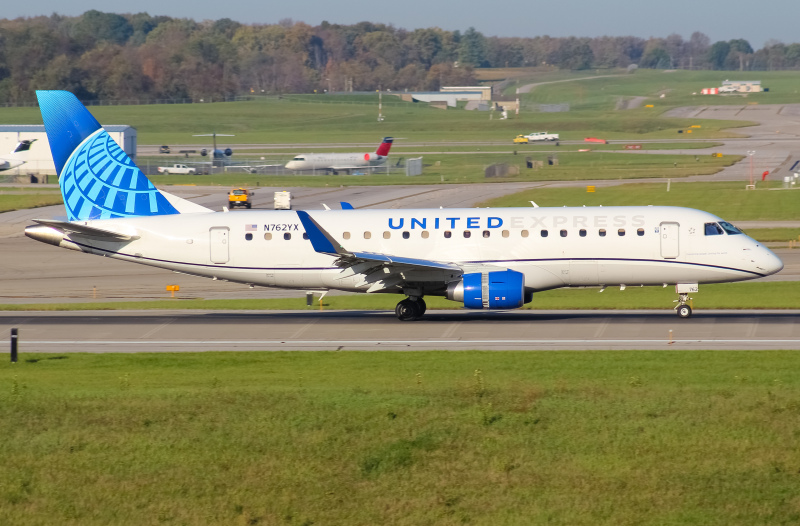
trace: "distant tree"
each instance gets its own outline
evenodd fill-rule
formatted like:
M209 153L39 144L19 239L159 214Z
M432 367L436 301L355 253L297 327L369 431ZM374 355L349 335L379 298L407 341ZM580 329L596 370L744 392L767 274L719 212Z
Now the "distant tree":
M701 32L695 31L691 36L687 45L687 52L689 56L689 66L693 68L704 67L708 62L708 56L710 45L710 40L708 36Z
M724 68L726 60L730 52L730 46L729 42L719 41L713 44L709 49L708 56L708 60L713 68L713 69L720 70Z
M558 52L560 57L559 64L562 67L574 70L581 70L591 68L594 58L588 39L582 38L569 37L561 40L561 44Z
M460 64L472 66L490 66L487 62L485 64L487 48L485 37L473 27L470 27L460 39L458 59Z
M101 42L106 41L121 44L125 43L130 38L134 31L130 22L124 17L120 15L112 13L106 13L95 10L91 10L84 13L74 27L74 34L75 38L88 42Z

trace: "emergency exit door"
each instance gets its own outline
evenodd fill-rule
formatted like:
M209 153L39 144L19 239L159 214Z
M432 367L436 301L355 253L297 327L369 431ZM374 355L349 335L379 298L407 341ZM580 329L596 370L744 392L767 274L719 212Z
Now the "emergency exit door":
M219 264L227 263L229 259L229 227L212 227L210 230L210 259L212 263Z
M673 222L662 222L659 229L661 253L662 257L666 259L674 259L679 257L680 250L679 245L679 223Z

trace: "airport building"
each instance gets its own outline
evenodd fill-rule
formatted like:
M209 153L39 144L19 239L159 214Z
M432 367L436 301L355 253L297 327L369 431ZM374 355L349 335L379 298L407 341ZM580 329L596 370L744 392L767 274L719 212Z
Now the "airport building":
M5 158L14 150L18 143L24 140L34 141L29 151L20 156L26 163L0 173L0 178L5 179L9 176L44 175L55 175L56 173L44 125L0 125L0 158ZM122 148L129 157L135 162L137 145L137 130L129 125L109 125L103 127L108 133ZM55 182L53 179L48 182Z
M735 90L735 92L744 93L751 93L763 91L761 84L761 81L734 81L726 80L722 82L722 87L721 91ZM727 86L728 90L724 90Z

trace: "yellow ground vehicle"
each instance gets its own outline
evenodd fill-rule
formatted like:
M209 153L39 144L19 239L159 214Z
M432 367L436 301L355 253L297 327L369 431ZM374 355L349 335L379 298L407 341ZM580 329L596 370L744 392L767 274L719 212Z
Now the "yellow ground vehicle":
M229 209L232 209L238 206L242 206L250 209L252 204L250 198L254 195L253 192L243 188L235 188L229 191L228 199Z
M529 139L528 136L524 135L518 135L517 137L513 139L514 144L515 143L520 143L525 144L529 143Z

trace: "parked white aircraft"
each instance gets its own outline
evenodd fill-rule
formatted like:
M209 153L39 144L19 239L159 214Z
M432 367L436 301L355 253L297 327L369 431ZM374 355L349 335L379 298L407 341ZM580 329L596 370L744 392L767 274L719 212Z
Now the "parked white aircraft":
M5 158L0 158L0 171L5 171L20 166L26 162L23 158L26 152L30 150L31 145L36 139L31 140L24 140L20 141L12 152Z
M374 153L332 153L310 154L299 154L286 164L285 168L298 171L323 170L336 174L340 171L350 172L354 170L369 169L385 163L393 141L393 137L385 137Z
M562 287L661 285L675 285L678 296L677 315L689 318L688 294L697 291L698 284L740 281L767 276L784 268L780 259L768 249L718 217L700 210L660 206L468 209L276 211L215 212L156 189L72 94L56 91L36 92L57 169L69 221L38 220L24 232L31 238L65 248L210 278L254 285L321 291L333 289L356 292L402 294L408 297L399 302L395 311L400 320L415 320L425 313L424 295L443 296L474 309L512 309L531 301L535 292Z

